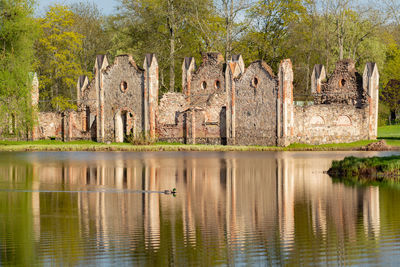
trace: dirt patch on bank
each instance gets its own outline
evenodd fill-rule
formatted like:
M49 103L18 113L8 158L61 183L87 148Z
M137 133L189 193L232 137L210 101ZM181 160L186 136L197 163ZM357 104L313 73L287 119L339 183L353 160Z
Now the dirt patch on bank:
M392 146L388 145L385 140L380 140L379 142L375 142L362 147L361 148L360 150L365 151L388 151L393 149Z

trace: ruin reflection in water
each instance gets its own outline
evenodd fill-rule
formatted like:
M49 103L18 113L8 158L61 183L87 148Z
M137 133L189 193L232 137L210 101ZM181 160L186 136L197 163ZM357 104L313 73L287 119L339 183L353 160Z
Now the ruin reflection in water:
M345 264L381 264L397 261L395 248L399 246L400 216L395 213L400 199L397 188L387 187L355 187L333 182L323 171L327 169L333 159L345 157L343 153L125 153L53 152L49 153L0 153L0 265L63 264L79 265L88 264L118 264L163 265L168 263L177 265L198 264L206 265L227 264L306 264L316 263ZM157 191L176 187L178 193L176 196L153 193L141 193L140 190Z

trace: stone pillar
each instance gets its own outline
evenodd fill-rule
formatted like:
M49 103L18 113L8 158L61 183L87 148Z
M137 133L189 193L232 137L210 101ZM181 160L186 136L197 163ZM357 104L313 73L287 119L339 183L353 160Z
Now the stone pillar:
M39 109L38 105L39 101L39 82L36 73L33 73L32 82L31 87L32 85L32 94L31 92L32 102L31 101L32 108L33 124L32 128L31 137L32 141L37 140L38 130L38 115Z
M182 91L188 98L188 102L190 102L191 84L192 73L195 71L196 66L194 57L185 57L185 58L182 65Z
M285 59L279 64L278 81L279 81L278 86L277 113L277 142L279 146L288 146L294 133L294 116L293 93L293 75L292 64L290 59Z
M242 55L238 54L240 55L233 55L231 58L231 62L235 62L237 65L239 69L238 68L239 73L244 73L245 69L245 66L244 61Z
M186 133L185 131L186 137L186 144L195 144L196 142L196 112L195 108L191 108L191 109L185 111L185 121Z
M233 61L228 63L228 67L226 68L225 77L225 83L227 95L226 124L226 131L227 131L226 135L228 143L233 145L235 144L236 130L236 111L235 107L236 97L236 85L235 78L237 78L243 73L244 69L244 65L243 60L241 56L236 56L238 59L238 61Z
M196 122L195 113L195 109L193 109L191 113L191 130L192 144L195 144L196 142Z
M103 76L103 72L108 66L108 61L106 55L97 55L94 68L94 74L96 94L96 107L97 105L96 112L96 136L97 142L104 142L104 105Z
M311 81L311 93L314 94L321 93L321 87L322 81L326 79L326 74L325 67L321 64L316 64L314 67L312 74Z
M369 109L368 114L368 139L377 139L378 117L379 91L379 74L378 69L376 63L367 63L363 73L363 89L367 92L368 96Z
M67 141L71 141L73 136L71 135L73 135L72 130L72 113L70 112L68 112L68 137Z
M155 138L156 128L156 112L158 105L159 76L159 69L157 60L154 54L146 54L144 62L144 67L145 71L144 76L144 85L145 83L144 92L144 127L145 135L149 135L151 138Z
M88 85L89 84L88 77L84 75L82 75L78 78L77 85L77 105L79 106L81 98L82 92Z

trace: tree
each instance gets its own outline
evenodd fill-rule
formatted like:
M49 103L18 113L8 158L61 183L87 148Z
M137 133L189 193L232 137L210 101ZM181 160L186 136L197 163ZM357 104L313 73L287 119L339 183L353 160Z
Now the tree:
M229 60L231 56L233 50L233 43L245 30L250 23L243 20L244 14L252 5L253 1L243 0L217 0L217 8L219 15L223 19L224 25L223 23L225 33L224 44L224 48L225 60Z
M95 56L99 54L107 54L108 50L111 46L110 34L109 33L106 22L106 18L100 11L95 3L86 1L73 4L69 6L70 9L73 13L73 20L74 22L71 28L74 32L81 34L83 36L81 53L78 55L83 73L90 73L93 69L95 62Z
M109 21L114 32L113 39L113 46L110 51L112 55L123 53L130 53L141 63L144 53L156 53L159 64L160 76L160 83L162 91L168 90L175 91L178 78L180 77L175 74L180 69L181 61L184 56L190 56L192 52L196 52L202 36L199 34L193 19L196 11L201 12L208 10L204 7L210 1L199 1L193 6L193 0L122 0L118 14L112 17Z
M37 35L37 23L33 17L34 3L32 0L0 0L0 119L0 126L10 123L9 119L13 118L12 127L15 134L27 133L34 122L32 114L34 111L31 104L31 73L33 69L34 50L33 45ZM3 118L7 118L4 122Z
M249 31L247 40L256 52L258 58L264 60L274 68L274 69L283 58L287 50L286 45L288 42L288 34L291 24L298 22L300 18L305 11L302 0L259 0L249 11L249 15L252 20L252 26Z
M37 43L38 70L40 83L40 95L42 99L52 98L61 95L70 99L75 99L75 92L76 80L79 75L86 74L81 68L79 56L82 54L83 49L82 45L84 36L74 30L75 20L75 16L69 7L58 5L50 6L44 18L40 18L41 36ZM49 105L41 107L44 108L49 108Z

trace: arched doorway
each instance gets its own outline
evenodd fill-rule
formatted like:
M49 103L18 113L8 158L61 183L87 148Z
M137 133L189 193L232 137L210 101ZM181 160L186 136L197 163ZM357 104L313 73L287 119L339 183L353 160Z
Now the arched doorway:
M135 130L135 120L134 113L128 110L121 110L116 113L114 118L115 126L115 142L123 142L125 141L127 136L132 135L134 134Z

